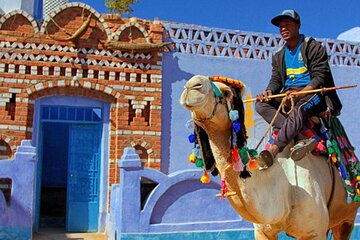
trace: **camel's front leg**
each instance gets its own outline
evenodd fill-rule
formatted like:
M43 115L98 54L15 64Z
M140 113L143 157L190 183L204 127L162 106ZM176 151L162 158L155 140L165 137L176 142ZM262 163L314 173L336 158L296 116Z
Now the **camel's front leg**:
M254 224L254 229L255 239L258 240L276 240L278 239L278 235L280 231L269 224Z
M332 233L334 237L335 240L346 240L350 239L351 234L354 226L354 223L352 222L344 222L332 228Z

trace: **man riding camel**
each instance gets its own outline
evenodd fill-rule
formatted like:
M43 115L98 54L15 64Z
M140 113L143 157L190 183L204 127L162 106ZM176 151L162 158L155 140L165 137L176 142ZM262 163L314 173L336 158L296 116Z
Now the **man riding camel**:
M317 89L327 87L334 87L334 82L328 62L328 57L325 48L313 38L304 36L298 32L301 26L299 14L293 10L285 10L280 14L272 19L271 23L279 28L280 34L286 43L272 56L272 74L268 85L265 91L257 95L257 101L255 107L257 112L269 123L273 120L277 110L281 103L282 99L276 98L269 99L270 95L295 91ZM260 158L268 167L272 165L274 159L279 152L283 150L288 143L297 136L310 117L317 116L323 112L327 112L334 116L339 115L342 105L335 91L330 91L322 93L291 95L293 104L291 113L287 116L280 112L274 121L273 126L273 130L279 132L268 150L265 150L260 153ZM312 138L295 145L291 153L291 158L296 161L301 159L316 146L317 142Z

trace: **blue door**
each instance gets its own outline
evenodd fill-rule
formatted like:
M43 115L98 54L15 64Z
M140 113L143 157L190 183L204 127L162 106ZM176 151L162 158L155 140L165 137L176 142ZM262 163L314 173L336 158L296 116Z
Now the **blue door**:
M99 174L100 152L100 146L101 132L99 124L71 124L69 130L69 145L67 194L66 230L70 232L94 232L98 231L99 199Z

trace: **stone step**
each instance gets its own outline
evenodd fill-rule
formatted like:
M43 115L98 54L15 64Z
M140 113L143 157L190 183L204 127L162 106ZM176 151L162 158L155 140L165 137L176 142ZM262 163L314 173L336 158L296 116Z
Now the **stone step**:
M68 240L72 239L91 240L108 240L108 239L105 233L68 233L66 232L62 229L54 229L49 228L41 230L37 233L33 233L33 240Z

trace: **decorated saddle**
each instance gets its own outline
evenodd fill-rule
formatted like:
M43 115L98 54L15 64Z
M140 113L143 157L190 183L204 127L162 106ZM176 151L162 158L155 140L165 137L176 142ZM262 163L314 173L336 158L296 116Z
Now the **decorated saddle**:
M360 201L360 163L355 153L355 149L350 142L343 126L339 118L335 117L330 117L326 118L319 118L315 121L309 120L307 124L300 132L297 140L313 138L317 141L317 146L310 152L314 155L326 156L332 165L333 164L337 168L343 180L344 185L348 195L348 202L354 201L356 202ZM271 136L265 146L267 150L273 142L279 132L274 130Z

